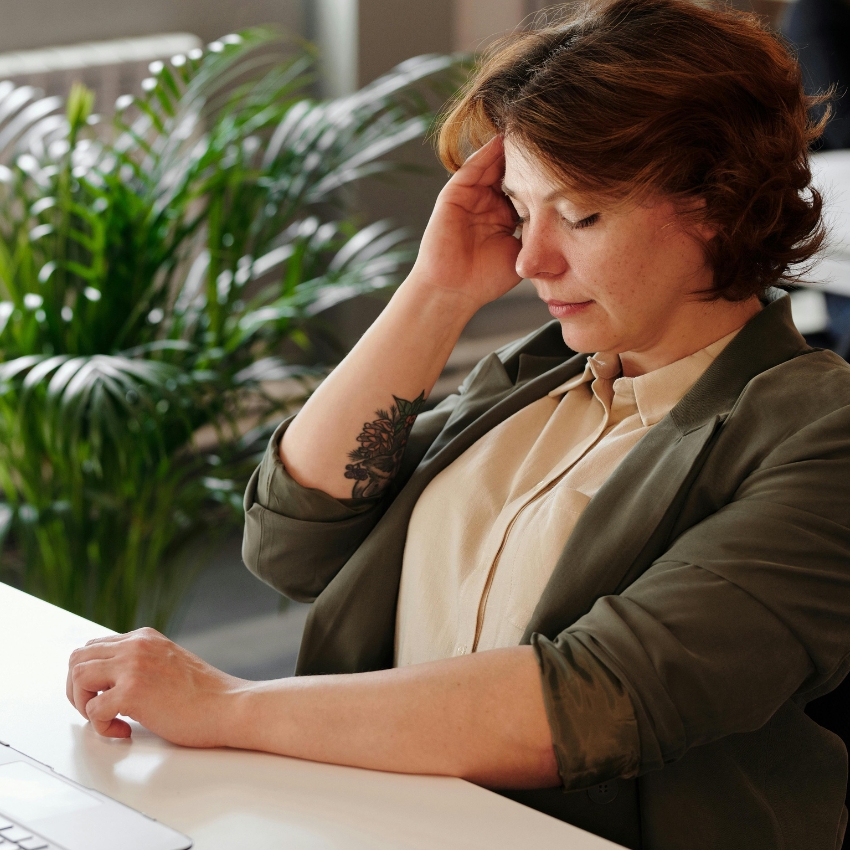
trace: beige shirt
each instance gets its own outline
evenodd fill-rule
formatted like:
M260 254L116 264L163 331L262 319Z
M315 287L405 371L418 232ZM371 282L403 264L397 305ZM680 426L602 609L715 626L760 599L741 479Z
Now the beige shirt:
M396 667L488 649L518 645L560 555L584 507L636 443L676 405L738 331L734 332L696 353L637 378L620 377L620 357L597 354L589 359L585 372L514 414L478 441L432 480L417 501L408 527L398 603L395 648Z

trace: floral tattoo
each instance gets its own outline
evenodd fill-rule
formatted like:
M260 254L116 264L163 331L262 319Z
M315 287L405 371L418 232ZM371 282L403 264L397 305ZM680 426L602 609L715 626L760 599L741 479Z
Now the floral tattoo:
M377 419L370 423L364 423L363 429L357 440L362 446L348 454L353 463L346 465L345 477L354 480L352 498L366 498L379 495L398 472L409 434L415 420L425 403L424 392L411 402L394 396L395 403L388 412L384 410L376 411Z

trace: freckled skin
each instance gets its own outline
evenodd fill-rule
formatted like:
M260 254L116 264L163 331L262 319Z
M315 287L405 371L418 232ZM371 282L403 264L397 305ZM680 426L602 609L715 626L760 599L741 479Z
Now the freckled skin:
M658 195L643 204L620 209L589 208L568 192L559 190L551 173L519 145L506 138L504 185L522 222L522 248L516 261L516 273L531 280L541 298L548 302L591 303L572 315L559 316L566 344L580 352L607 352L620 354L625 373L635 375L658 368L698 350L739 327L761 308L757 297L741 302L703 301L697 293L712 286L712 272L705 259L700 239L712 237L708 227L690 233L671 201Z

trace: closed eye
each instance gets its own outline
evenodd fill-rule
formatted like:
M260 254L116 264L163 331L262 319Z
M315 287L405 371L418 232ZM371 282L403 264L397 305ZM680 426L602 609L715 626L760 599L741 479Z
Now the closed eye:
M576 222L570 222L573 229L579 229L589 227L597 223L600 217L600 213L596 213Z
M595 213L576 222L570 220L565 218L563 220L573 229L580 229L592 226L597 223L600 217L600 213ZM515 213L515 224L517 228L521 228L528 222L528 218Z

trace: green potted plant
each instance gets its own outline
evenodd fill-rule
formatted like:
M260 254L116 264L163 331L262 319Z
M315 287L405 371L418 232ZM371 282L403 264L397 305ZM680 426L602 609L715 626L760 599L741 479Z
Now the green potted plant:
M323 102L307 97L313 55L304 47L293 52L273 31L258 29L221 39L204 50L153 65L142 96L120 98L111 123L92 114L92 92L75 85L62 114L59 98L37 100L34 92L0 84L0 540L1 577L36 595L115 629L127 630L142 622L165 628L190 574L187 565L213 530L240 521L240 493L269 433L268 425L288 403L272 390L281 379L303 382L317 375L307 358L287 356L309 347L320 312L346 298L392 286L413 253L409 235L382 221L359 228L346 211L342 191L353 182L395 167L385 155L426 132L431 119L426 88L452 68L451 57L419 57L351 96Z

